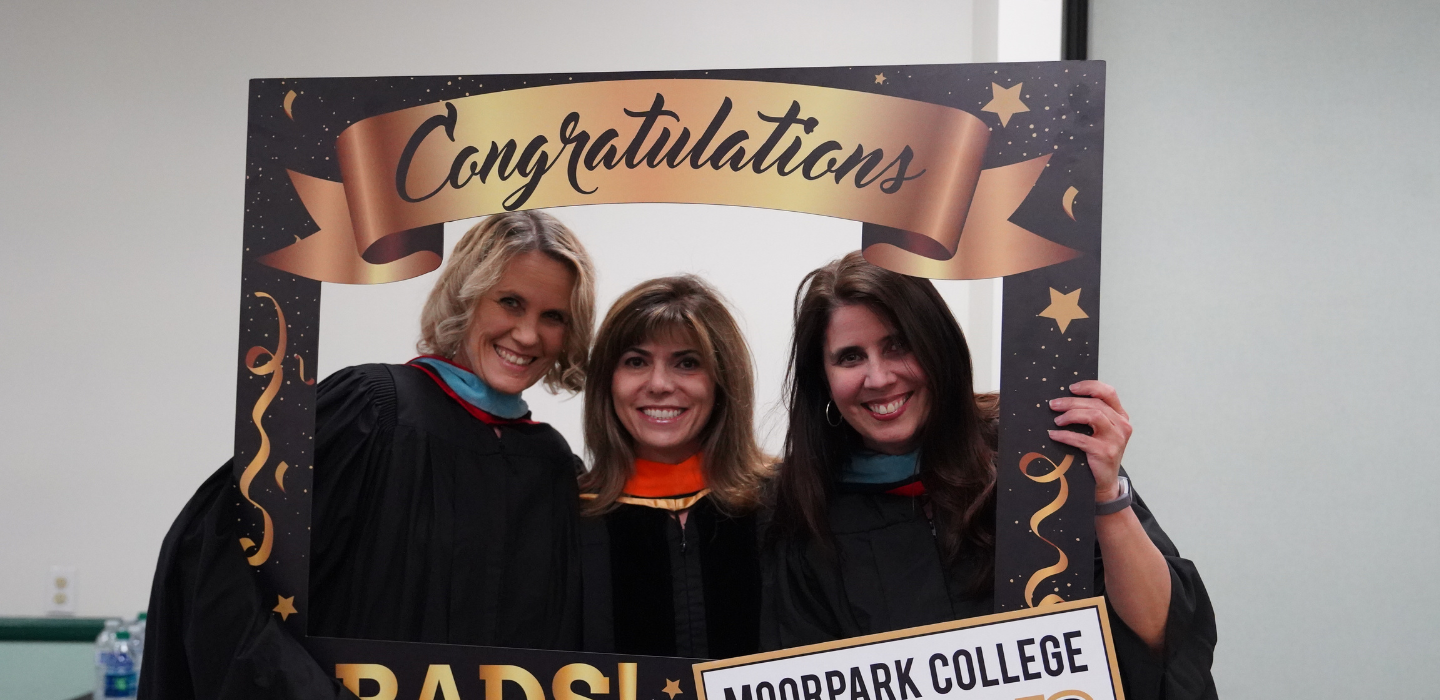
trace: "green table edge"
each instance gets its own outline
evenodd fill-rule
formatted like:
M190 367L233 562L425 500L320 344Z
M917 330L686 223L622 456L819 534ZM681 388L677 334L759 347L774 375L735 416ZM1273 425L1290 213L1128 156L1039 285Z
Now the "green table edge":
M0 617L0 642L15 641L59 642L93 642L104 628L106 618L58 618L36 617Z

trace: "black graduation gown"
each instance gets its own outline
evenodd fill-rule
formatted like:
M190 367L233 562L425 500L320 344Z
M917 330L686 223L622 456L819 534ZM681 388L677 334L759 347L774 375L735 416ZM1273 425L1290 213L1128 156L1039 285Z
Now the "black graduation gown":
M876 493L843 492L832 495L828 514L837 546L830 552L812 542L782 541L766 548L761 640L763 649L779 649L994 613L992 596L966 594L979 563L963 559L951 567L944 564L923 507L923 498ZM1216 638L1214 612L1194 564L1182 557L1137 494L1132 508L1170 567L1172 591L1163 654L1155 655L1111 609L1110 622L1127 700L1217 698L1210 670ZM1105 593L1103 562L1096 547L1094 592Z
M582 519L582 534L585 575L585 645L587 651L694 658L726 658L753 653L759 650L760 578L756 515L729 516L719 512L708 496L691 507L683 528L670 510L624 503L600 517Z
M310 634L323 636L554 649L579 649L581 602L575 457L557 431L545 424L500 425L501 435L466 411L421 370L410 366L366 365L338 371L318 386L310 562ZM140 695L151 698L228 697L306 698L348 696L311 658L263 604L235 532L238 491L228 463L201 486L165 538L152 590Z

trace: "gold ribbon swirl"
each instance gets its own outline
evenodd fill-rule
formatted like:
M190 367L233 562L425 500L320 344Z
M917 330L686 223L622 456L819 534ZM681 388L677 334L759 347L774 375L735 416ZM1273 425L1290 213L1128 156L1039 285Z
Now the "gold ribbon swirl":
M1055 548L1059 558L1056 564L1036 570L1030 577L1025 587L1025 601L1028 607L1041 607L1052 604L1063 602L1063 598L1053 593L1047 595L1038 603L1034 603L1033 594L1042 580L1065 571L1068 567L1068 558L1063 549L1040 534L1040 524L1045 518L1059 510L1065 503L1068 497L1068 483L1064 476L1073 462L1073 455L1066 455L1059 465L1040 453L1032 452L1022 456L1019 467L1026 477L1037 483L1047 483L1059 480L1059 493L1053 501L1035 512L1031 517L1029 523L1032 533L1047 544ZM1043 460L1052 466L1052 471L1038 476L1028 473L1028 466L1035 460Z
M308 386L313 386L315 383L315 379L313 376L307 380L304 377L304 362L303 357L298 353L293 354L298 364L297 376L298 376L302 383Z
M273 521L267 510L251 497L249 491L251 484L263 468L270 454L270 441L262 422L265 411L278 394L282 384L283 364L286 341L286 324L279 302L266 292L256 292L255 296L268 299L274 304L278 321L278 336L276 349L272 351L261 346L253 346L246 352L245 367L254 374L261 376L270 375L271 379L252 409L252 419L260 437L260 445L254 457L242 473L239 485L243 497L263 515L263 538L257 550L246 558L250 566L259 566L267 560L272 550L274 534ZM253 540L242 538L240 543L247 550L254 545ZM255 362L261 355L267 355L268 359L263 365L255 366Z

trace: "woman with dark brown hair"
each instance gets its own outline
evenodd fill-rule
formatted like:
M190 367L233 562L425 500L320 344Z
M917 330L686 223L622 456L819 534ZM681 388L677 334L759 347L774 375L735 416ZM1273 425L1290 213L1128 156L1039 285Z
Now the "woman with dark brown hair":
M581 479L583 560L585 571L585 646L590 651L719 659L758 651L760 584L755 510L768 467L753 434L753 373L750 354L742 333L717 293L696 276L677 276L645 281L619 298L602 323L590 361L585 390L585 439L593 466Z
M766 648L783 648L993 613L996 416L994 397L977 397L972 391L972 369L964 335L932 283L870 265L857 251L809 274L798 291L787 395L791 417L776 486L776 506L768 543L762 640ZM1215 698L1209 669L1215 640L1213 611L1194 565L1181 557L1129 485L1119 463L1132 428L1113 388L1094 380L1072 384L1071 395L1050 401L1058 426L1086 425L1093 433L1051 430L1050 439L1083 449L1096 481L1096 592L1108 598L1126 698Z

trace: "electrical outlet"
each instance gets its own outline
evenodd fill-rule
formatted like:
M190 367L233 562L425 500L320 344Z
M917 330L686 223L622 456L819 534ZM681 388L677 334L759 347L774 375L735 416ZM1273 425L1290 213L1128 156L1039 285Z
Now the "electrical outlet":
M76 613L77 601L77 584L76 567L70 566L51 566L47 599L45 608L48 615L59 616L72 616Z

